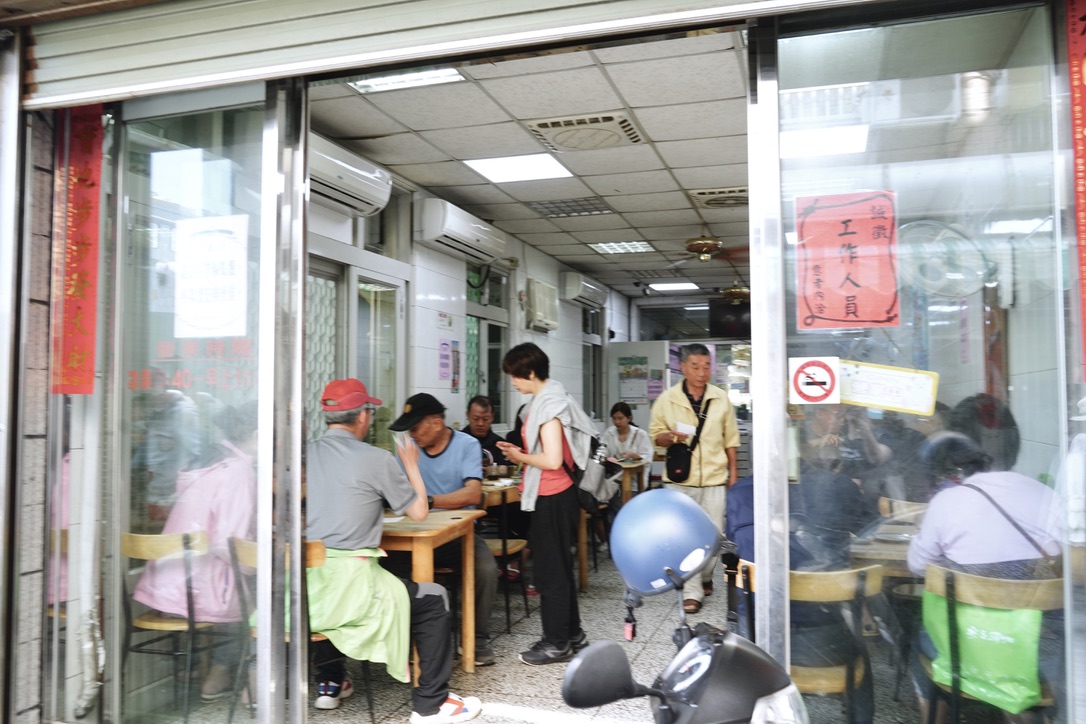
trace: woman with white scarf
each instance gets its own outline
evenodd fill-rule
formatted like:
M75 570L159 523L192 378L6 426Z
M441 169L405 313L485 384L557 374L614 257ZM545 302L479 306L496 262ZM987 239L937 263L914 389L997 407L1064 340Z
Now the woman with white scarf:
M579 404L568 395L561 383L549 379L549 357L534 343L524 343L511 348L503 358L502 368L517 391L533 398L522 410L523 448L508 442L496 443L511 463L524 465L521 493L522 510L532 512L530 546L535 563L535 584L540 595L543 638L519 656L528 665L541 665L567 661L589 642L581 626L572 552L579 515L577 490L568 472L575 466L583 469L587 461L590 438L595 432L595 426Z

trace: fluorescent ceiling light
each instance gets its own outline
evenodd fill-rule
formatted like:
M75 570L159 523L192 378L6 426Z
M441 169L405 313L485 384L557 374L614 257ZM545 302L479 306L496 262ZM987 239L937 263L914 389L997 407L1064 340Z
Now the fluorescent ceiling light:
M687 291L698 290L699 288L696 284L689 282L676 282L672 283L655 283L649 284L650 288L657 291Z
M648 242L642 241L631 241L629 242L619 242L597 243L587 245L601 254L612 254L654 252L654 249Z
M865 125L851 125L847 126L833 126L811 129L782 131L780 135L780 158L798 158L839 155L864 152L867 148L868 132L869 127Z
M1019 234L1026 235L1041 232L1050 232L1054 228L1052 216L1045 219L1027 219L994 221L988 224L983 231L987 234Z
M348 82L350 86L360 93L369 93L456 82L466 80L457 70L450 68L439 68L394 75L376 76Z
M706 311L710 308L708 304L703 304L701 305L684 306L684 310L693 311Z
M492 182L497 183L571 177L573 174L563 166L550 154L542 153L496 158L466 160L465 163Z

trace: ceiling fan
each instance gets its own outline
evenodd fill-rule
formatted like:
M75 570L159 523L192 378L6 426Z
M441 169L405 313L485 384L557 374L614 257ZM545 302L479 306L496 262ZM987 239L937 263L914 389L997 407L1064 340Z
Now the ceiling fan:
M745 250L735 249L728 250L721 240L710 235L707 228L703 225L703 234L688 239L683 243L688 255L670 264L666 269L671 269L681 266L694 259L700 262L708 262L715 258L727 261L735 268L732 258L745 254Z

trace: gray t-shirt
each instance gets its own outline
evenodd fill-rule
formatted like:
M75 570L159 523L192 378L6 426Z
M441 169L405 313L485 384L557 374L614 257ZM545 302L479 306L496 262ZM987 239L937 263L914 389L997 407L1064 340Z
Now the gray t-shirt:
M392 453L357 440L349 431L333 428L326 431L323 437L308 444L306 457L307 517L307 537L312 540L323 540L326 546L333 549L350 550L379 547L382 534L385 502L399 515L417 496Z

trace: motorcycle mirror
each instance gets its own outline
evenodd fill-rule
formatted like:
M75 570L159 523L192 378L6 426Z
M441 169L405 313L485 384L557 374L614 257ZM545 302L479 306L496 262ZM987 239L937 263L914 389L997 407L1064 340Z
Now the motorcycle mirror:
M648 690L634 681L626 653L618 643L608 640L601 640L592 643L574 658L565 671L562 689L562 696L565 703L574 708L593 708L619 700L644 695Z

